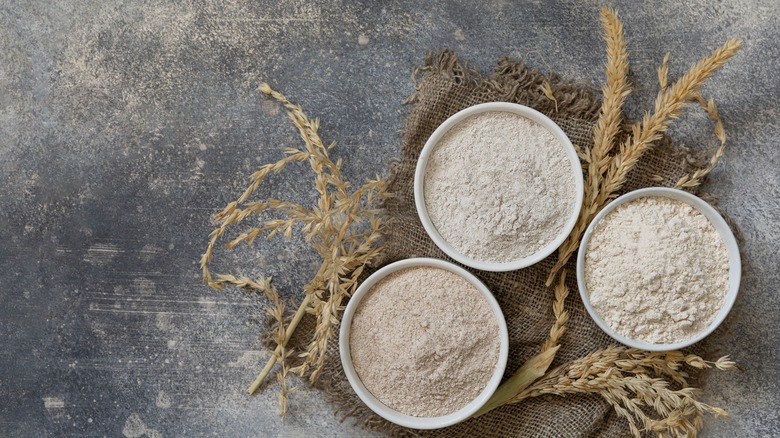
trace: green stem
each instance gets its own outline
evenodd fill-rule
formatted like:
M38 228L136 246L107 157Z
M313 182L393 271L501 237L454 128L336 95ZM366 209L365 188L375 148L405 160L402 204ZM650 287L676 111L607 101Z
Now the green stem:
M553 360L557 351L560 346L558 345L543 352L527 360L513 375L497 388L493 395L483 407L472 416L472 418L478 417L496 408L508 403L517 395L545 374Z

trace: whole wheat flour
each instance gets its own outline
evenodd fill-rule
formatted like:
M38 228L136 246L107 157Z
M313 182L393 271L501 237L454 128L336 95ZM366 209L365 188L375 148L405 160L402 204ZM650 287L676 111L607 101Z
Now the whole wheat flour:
M728 286L728 255L723 241L711 223L698 211L683 202L661 197L648 197L635 200L622 205L603 218L596 227L588 243L585 258L585 282L593 307L611 328L626 337L651 343L677 343L689 339L707 328L723 305Z
M500 340L498 326L494 313L481 292L461 276L443 269L431 267L417 267L402 270L389 275L377 283L362 300L353 317L350 333L350 349L355 370L366 388L383 403L393 409L409 415L425 417L443 416L459 410L475 398L483 391L494 372L498 357Z
M459 252L478 261L503 263L521 259L534 254L550 243L559 235L574 209L576 199L575 184L570 162L562 145L549 130L528 118L509 112L486 112L465 119L448 131L437 144L428 161L424 183L424 193L426 208L433 224L441 236Z

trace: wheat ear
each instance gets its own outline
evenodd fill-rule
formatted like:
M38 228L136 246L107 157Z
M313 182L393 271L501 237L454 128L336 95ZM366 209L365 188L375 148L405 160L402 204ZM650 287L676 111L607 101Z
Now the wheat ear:
M625 183L627 175L636 165L645 152L653 146L654 142L660 139L674 120L678 118L682 111L698 99L703 84L709 77L739 51L742 43L736 39L731 39L708 56L697 63L684 75L670 86L661 90L657 96L653 113L646 113L641 121L634 124L632 128L632 134L621 144L618 152L610 159L608 168L602 178L602 182L592 204L583 207L580 217L572 233L558 250L558 259L547 280L548 285L553 282L555 273L563 267L579 246L579 241L587 226L593 218L608 201L614 198ZM603 111L601 117L605 117Z
M602 90L603 96L599 119L594 129L594 144L592 148L583 150L583 157L587 165L587 170L583 203L575 228L558 253L558 261L551 270L547 280L547 287L552 284L555 276L566 263L578 244L579 237L584 231L590 219L598 209L596 201L602 182L603 175L608 167L610 157L609 153L614 148L616 136L619 132L623 117L622 108L627 97L631 91L627 76L629 67L627 46L624 36L622 23L614 9L602 6L600 19L607 48L606 76L607 81Z

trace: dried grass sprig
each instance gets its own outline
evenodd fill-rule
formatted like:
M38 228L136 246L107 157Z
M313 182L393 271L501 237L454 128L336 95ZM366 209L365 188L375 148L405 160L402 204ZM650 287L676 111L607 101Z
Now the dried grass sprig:
M613 346L573 361L546 374L512 399L509 403L515 403L528 398L546 394L563 395L579 393L597 393L613 406L616 412L626 419L633 434L638 437L644 432L652 432L659 436L692 437L702 428L704 415L726 416L726 412L719 408L708 405L697 400L700 389L688 386L686 367L703 369L715 367L724 370L734 369L735 365L726 355L712 363L694 355L684 355L679 352L650 352L624 347Z
M660 91L656 100L654 113L646 113L641 122L637 122L633 127L631 137L621 144L620 151L613 158L604 178L604 182L596 201L602 206L609 200L616 196L617 191L621 189L626 179L627 174L632 170L645 151L651 148L654 142L660 139L674 120L678 118L684 109L690 106L691 102L696 100L706 79L722 66L740 50L741 42L736 39L731 39L708 56L697 63L684 75L665 90Z
M264 278L260 280L260 285L266 297L273 304L266 309L267 313L273 317L276 323L276 329L273 334L273 339L278 348L273 352L276 362L280 364L280 368L276 374L280 387L280 391L278 395L278 399L280 406L280 416L283 420L287 412L287 405L288 395L296 389L294 388L289 388L287 380L289 372L288 358L294 353L294 349L288 349L286 346L288 339L288 328L285 327L284 320L284 315L285 307L284 302L280 300L278 292L270 285L270 278Z
M271 356L281 365L276 375L280 388L278 398L280 406L280 416L283 421L287 411L287 405L288 395L297 388L290 388L287 381L289 370L287 360L295 351L286 347L291 332L297 325L298 321L291 322L287 328L284 324L285 303L280 300L278 292L271 284L271 278L261 278L256 280L243 276L236 276L228 274L216 274L214 282L222 286L229 284L241 288L262 292L272 305L266 307L266 312L273 317L276 323L276 328L272 337L277 346ZM271 371L270 367L266 373Z
M341 173L342 162L330 159L329 152L335 144L326 147L318 133L319 121L309 119L298 105L293 104L282 94L262 83L259 90L280 102L287 110L305 145L303 149L287 148L282 160L262 166L251 176L250 185L236 201L230 203L220 212L214 216L217 226L209 236L209 243L201 259L203 281L216 290L228 284L262 290L271 303L267 310L278 322L273 338L277 345L271 357L248 390L251 394L260 386L277 361L281 364L277 377L281 386L279 402L282 415L286 412L288 390L286 380L290 371L315 380L322 371L328 342L334 335L344 300L353 293L364 267L379 255L382 222L378 203L389 196L386 182L379 177L354 190ZM284 217L266 219L258 226L252 227L232 239L226 246L228 250L242 243L252 244L259 236L272 237L279 234L289 239L298 229L321 257L323 263L312 279L304 288L305 296L289 325L285 326L282 320L284 306L267 280L256 281L227 274L212 274L208 268L217 242L226 232L229 227L240 223L249 217L271 211ZM314 173L313 186L319 196L314 205L309 208L287 201L272 199L248 201L269 175L281 172L287 165L295 162L308 162ZM285 346L305 313L313 314L316 318L315 332L310 343L299 356L303 359L302 366L289 368L288 360L293 352Z

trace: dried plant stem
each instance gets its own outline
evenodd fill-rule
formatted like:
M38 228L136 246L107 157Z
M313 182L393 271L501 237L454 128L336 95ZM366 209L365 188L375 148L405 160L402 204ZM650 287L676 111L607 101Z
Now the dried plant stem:
M263 292L273 305L267 308L267 312L276 320L277 328L274 334L274 339L278 346L272 355L271 367L267 366L266 376L269 373L274 363L279 362L283 365L277 374L277 379L280 385L280 392L279 396L280 408L280 415L283 419L286 414L287 406L287 397L290 391L287 384L287 379L289 368L286 364L286 360L294 351L286 349L286 344L289 340L290 334L285 327L283 321L284 311L285 305L279 298L278 292L271 286L270 278L262 278L258 280L253 280L247 277L239 277L227 274L217 274L215 282L221 285L230 284L243 288L246 288Z
M642 431L652 432L662 436L695 436L702 426L704 414L727 415L722 409L699 402L696 397L700 390L688 386L686 367L704 369L713 367L723 370L733 369L736 365L726 355L714 362L706 361L697 355L684 355L678 351L666 352L650 352L615 346L590 354L551 371L518 394L509 403L516 403L527 398L548 394L562 395L581 393L597 393L613 406L616 412L627 420L633 435L639 437ZM669 381L680 385L680 389L671 389Z
M716 102L711 98L708 102L700 95L696 95L695 100L708 114L715 124L714 131L720 143L714 154L712 156L707 166L681 178L675 185L676 188L691 188L700 185L704 179L714 168L717 163L724 154L727 140L723 123L718 113Z
M566 286L565 282L566 278L566 270L561 272L559 281L555 288L554 294L555 298L553 305L553 312L555 320L550 330L550 333L548 338L541 348L541 353L557 346L560 339L566 330L566 324L569 319L569 315L565 308L565 301L569 294L569 290Z
M549 337L540 349L540 353L527 360L512 376L499 386L489 400L473 417L478 417L491 410L511 402L514 397L539 378L543 376L548 369L560 347L558 343L561 337L566 330L565 326L569 319L569 315L564 306L569 291L565 284L566 276L566 271L563 271L555 288L555 300L553 304L553 313L555 317L555 321L550 331Z
M286 334L283 343L279 343L263 369L246 391L250 394L254 394L270 372L277 361L277 355L281 353L283 348L289 341L309 306L311 302L311 295L306 295L286 329Z

